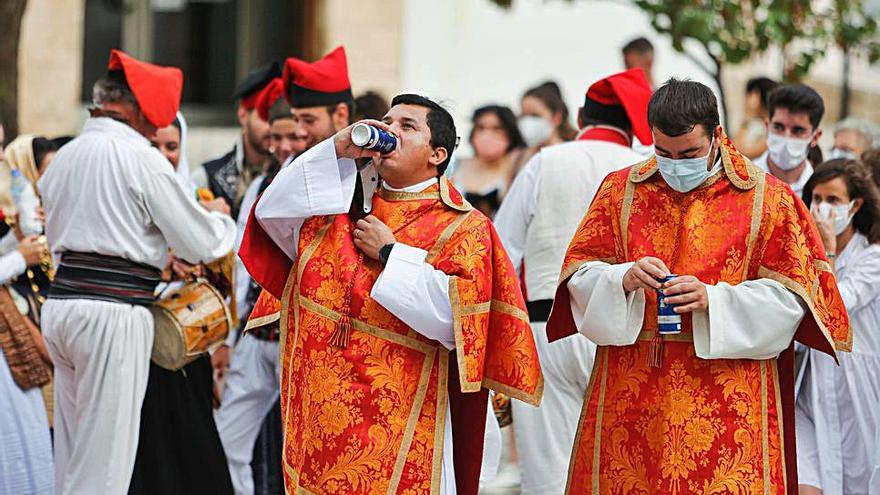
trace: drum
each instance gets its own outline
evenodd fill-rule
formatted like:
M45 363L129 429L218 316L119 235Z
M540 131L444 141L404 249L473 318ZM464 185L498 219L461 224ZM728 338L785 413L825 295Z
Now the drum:
M229 309L220 293L204 279L197 279L176 290L171 292L155 302L151 309L155 322L155 333L151 360L160 367L173 371L178 370L198 357L219 347L225 340L232 326L232 322Z

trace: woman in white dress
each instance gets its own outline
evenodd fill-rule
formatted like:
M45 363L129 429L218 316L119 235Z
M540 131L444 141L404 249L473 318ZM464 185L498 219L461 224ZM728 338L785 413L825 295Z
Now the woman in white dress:
M835 159L819 165L804 188L803 199L811 209L848 311L853 332L852 352L839 354L840 366L836 366L832 358L811 350L796 406L798 475L801 494L846 495L868 494L871 475L880 461L880 352L880 225L880 194L867 168L858 160Z

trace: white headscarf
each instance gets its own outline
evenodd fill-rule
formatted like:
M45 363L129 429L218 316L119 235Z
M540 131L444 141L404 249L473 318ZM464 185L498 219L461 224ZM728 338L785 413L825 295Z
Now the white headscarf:
M177 119L180 125L180 152L178 164L176 171L177 179L183 189L195 198L196 192L196 187L191 177L190 169L186 153L187 149L187 137L188 127L182 112L177 112Z

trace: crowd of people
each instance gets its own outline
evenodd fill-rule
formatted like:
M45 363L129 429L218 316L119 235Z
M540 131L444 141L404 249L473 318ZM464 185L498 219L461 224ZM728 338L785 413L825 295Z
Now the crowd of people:
M524 92L517 108L491 103L474 110L467 140L472 156L458 158L459 135L450 112L424 95L400 94L390 101L373 91L354 97L343 46L312 63L290 57L252 70L233 93L241 132L227 153L194 167L187 160L187 122L179 107L185 74L111 51L106 73L94 84L90 116L77 137L16 136L7 146L0 127L0 432L0 494L229 494L328 493L472 494L509 489L525 494L642 493L880 494L880 209L880 126L852 116L834 124L827 154L819 147L827 121L823 96L805 84L782 84L765 77L747 81L743 124L729 135L721 126L716 98L706 85L676 77L656 86L652 76L654 48L642 37L622 48L625 70L586 85L582 105L571 115L557 83L548 80ZM353 127L365 123L392 137L396 145L388 154L354 144ZM156 358L169 349L160 325L171 317L181 340L178 366Z

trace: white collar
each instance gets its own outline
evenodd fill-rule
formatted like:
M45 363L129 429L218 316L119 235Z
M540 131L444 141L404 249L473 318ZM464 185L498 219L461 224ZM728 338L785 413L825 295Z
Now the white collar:
M389 191L393 192L397 192L416 193L421 192L435 184L438 180L438 177L433 177L425 181L413 185L398 189L392 187L386 183L383 183L383 188Z
M108 117L92 117L87 120L83 127L82 133L91 132L98 132L114 134L124 139L130 140L139 144L151 147L151 143L141 134L127 124Z

